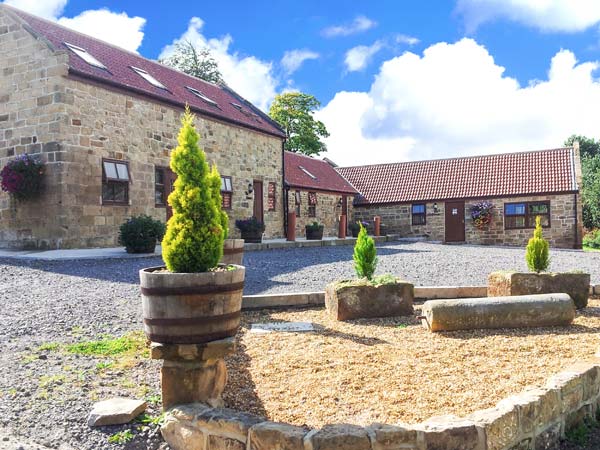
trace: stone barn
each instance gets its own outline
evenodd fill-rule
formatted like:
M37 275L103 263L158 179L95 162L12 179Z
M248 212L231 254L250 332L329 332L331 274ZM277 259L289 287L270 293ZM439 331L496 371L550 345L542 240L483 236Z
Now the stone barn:
M255 216L265 221L267 238L283 236L283 132L270 118L227 87L205 82L99 40L2 4L0 8L0 168L16 156L27 153L40 158L46 165L45 188L39 199L15 202L8 194L0 192L0 246L15 248L63 248L115 246L120 224L133 215L146 214L165 221L169 213L166 200L175 178L168 167L171 150L177 145L176 139L184 106L188 104L197 117L196 125L209 161L217 164L222 176L223 205L230 215L230 234L235 236L234 219Z
M338 172L361 193L354 200L354 220L372 221L374 216L380 216L386 232L405 237L425 238L448 243L460 243L525 246L532 234L536 216L541 216L545 236L553 247L570 248L581 248L582 240L581 166L578 143L573 148L569 148L447 159L338 168ZM489 223L479 224L474 220L475 212L482 202L492 207Z

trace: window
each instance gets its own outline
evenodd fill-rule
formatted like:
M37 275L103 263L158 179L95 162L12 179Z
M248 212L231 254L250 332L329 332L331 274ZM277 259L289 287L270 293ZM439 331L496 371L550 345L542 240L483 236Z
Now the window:
M269 182L268 185L268 211L275 211L276 209L276 183L274 182Z
M213 106L218 107L218 104L214 101L205 95L200 91L194 88L187 86L186 85L186 89L187 89L196 96L203 100L205 102Z
M313 192L309 192L308 195L308 217L316 217L317 193Z
M103 172L102 193L102 204L128 204L129 182L130 181L129 170L127 162L108 160L103 160L102 163Z
M295 191L295 197L294 195L295 201L295 203L296 217L300 217L301 213L301 192L299 191Z
M229 176L221 176L221 188L222 204L222 208L229 210L232 208L232 178Z
M505 212L505 229L516 229L535 228L535 220L536 216L540 216L542 226L546 228L550 226L550 202L533 202L511 203L507 203L504 208Z
M93 66L103 69L107 70L106 66L93 56L84 49L69 43L65 42L64 44L73 52L87 63Z
M412 215L412 225L426 225L426 204L413 204L411 209Z
M318 178L310 172L305 168L302 166L298 166L302 171L310 177L315 180Z
M166 205L166 190L165 186L166 182L166 172L165 168L159 167L155 167L155 206L159 207Z
M131 69L135 71L137 73L143 78L147 81L154 86L162 89L167 90L167 88L159 81L151 75L146 71L142 69L132 66L131 65Z

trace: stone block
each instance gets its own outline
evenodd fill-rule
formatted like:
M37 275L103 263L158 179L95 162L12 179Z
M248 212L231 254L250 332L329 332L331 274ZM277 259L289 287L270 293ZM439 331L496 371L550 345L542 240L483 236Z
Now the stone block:
M251 427L248 434L249 444L249 450L304 450L304 437L309 431L303 428L282 423L270 422L263 422Z
M371 450L371 444L366 430L359 426L347 424L337 424L333 425L327 425L319 430L313 430L305 436L304 441L306 450Z
M540 400L541 396L537 393L532 391L525 391L525 392L506 398L499 402L497 406L500 408L507 407L515 407L518 413L518 418L519 428L524 435L530 434L534 432L538 422L540 406Z
M588 404L583 406L577 410L567 414L565 417L564 430L566 432L584 423L585 419L588 418L588 419L593 417L593 406Z
M583 395L584 391L583 382L584 377L581 373L574 371L563 371L556 374L549 378L546 385L549 388L558 390L560 393L562 407L560 412L567 413L578 409L583 400Z
M87 420L88 426L93 427L98 426L115 425L129 423L136 417L145 411L146 405L145 401L123 398L113 398L95 403L91 412Z
M363 318L413 315L413 309L414 287L411 283L401 282L376 286L368 285L352 285L337 282L328 284L325 291L325 303L329 315L336 320L347 320Z
M492 297L499 296L515 296L537 294L567 293L573 300L577 309L583 308L587 306L589 295L590 275L583 273L528 273L510 272L495 272L490 274L488 278L488 296Z
M210 434L228 436L240 441L246 443L249 430L254 426L264 421L264 419L247 413L241 412L226 408L199 408L193 419L193 424L205 430Z
M561 436L561 423L559 422L550 426L537 434L535 438L535 450L558 450Z
M206 437L202 431L192 426L188 423L183 422L173 417L167 416L163 422L161 429L161 433L171 450L206 450Z
M173 344L151 343L151 359L157 359L179 361L196 361L223 358L234 353L236 348L236 343L234 337L227 338L202 344Z
M593 359L588 361L582 361L569 366L560 373L567 372L581 375L583 386L583 400L587 401L598 394L600 390L600 359Z
M206 450L246 450L246 445L242 442L238 440L220 436L210 435L208 438L207 446Z
M418 444L417 442L418 434L416 430L408 427L409 426L398 426L376 423L366 428L373 450L396 450L402 448L416 448Z
M425 448L428 450L483 450L485 447L485 438L480 435L476 425L472 421L449 415L432 418L418 426L423 432Z
M205 402L212 406L223 406L221 395L226 385L227 377L226 365L223 359L196 362L164 361L161 371L161 382L163 409L168 409L175 405L199 402Z
M485 435L487 450L500 450L515 443L520 433L519 424L519 414L517 406L504 403L494 408L478 411L467 417L484 431Z

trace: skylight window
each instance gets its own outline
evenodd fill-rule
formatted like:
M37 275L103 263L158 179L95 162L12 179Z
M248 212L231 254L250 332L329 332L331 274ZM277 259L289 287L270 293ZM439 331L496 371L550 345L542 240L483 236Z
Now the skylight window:
M187 86L186 85L186 89L187 89L196 96L203 100L205 102L213 106L219 107L218 106L218 104L214 101L205 95L200 91L191 87Z
M130 67L143 78L151 84L156 87L167 90L167 88L159 81L151 75L146 71L142 69L132 66Z
M107 69L106 66L93 56L84 49L69 43L65 42L64 44L73 52L87 63L98 68Z
M243 107L239 104L231 102L231 105L235 107L237 109L241 111L243 110Z
M310 177L315 180L318 178L310 172L305 168L303 166L299 166L300 169Z

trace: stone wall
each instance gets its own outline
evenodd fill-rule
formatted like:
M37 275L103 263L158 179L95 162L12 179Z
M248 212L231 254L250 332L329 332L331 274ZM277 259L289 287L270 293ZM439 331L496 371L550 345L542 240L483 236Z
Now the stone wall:
M494 206L492 221L485 229L481 230L474 226L470 213L471 207L480 200L465 200L465 241L472 244L525 246L533 233L533 229L508 230L504 229L504 203L543 201L550 201L551 226L544 229L544 235L552 247L563 248L580 248L582 236L581 231L581 198L577 193L577 214L575 206L575 194L556 194L550 195L488 199ZM372 222L374 216L380 216L387 233L398 234L402 237L426 237L432 240L445 241L445 203L441 200L437 205L437 212L434 211L434 202L426 203L426 225L413 226L411 216L411 204L354 206L354 220L365 220ZM577 230L577 244L575 244L575 234Z
M0 85L0 166L4 165L9 157L24 153L40 153L45 161L49 161L45 193L37 202L15 205L4 192L0 194L0 247L66 248L115 246L120 224L133 215L147 214L161 220L166 220L166 208L155 206L154 195L155 166L168 166L170 152L175 146L182 110L68 75L67 54L63 51L54 54L45 42L38 41L5 12L0 11L0 59L3 69ZM253 216L253 193L246 193L255 179L263 182L263 203L267 237L283 237L282 142L279 138L222 122L198 116L196 122L209 162L216 163L222 175L232 177L233 190L232 207L230 211L230 237L240 237L234 226L235 219ZM130 168L129 205L102 205L102 157L127 161ZM268 211L268 182L276 182L276 211Z
M308 195L309 191L300 190L300 215L296 217L296 237L300 238L305 236L305 226L316 221L324 225L323 237L337 237L339 232L339 217L342 211L341 203L342 195L322 192L316 192L317 199L316 212L316 217L309 217L309 208ZM288 198L288 211L292 212L296 211L295 196L296 189L290 188ZM352 204L353 196L348 196L348 216L352 217Z
M273 422L241 412L223 408L211 408L202 404L194 404L177 406L168 411L162 429L163 436L173 450L192 449L215 450L219 449L244 450L306 450L329 449L360 450L406 449L419 450L526 450L555 448L566 432L587 420L596 420L600 405L600 358L576 364L550 378L544 387L530 389L501 401L494 408L478 411L465 418L441 416L416 425L396 425L374 424L366 427L344 424L327 425L320 429L311 429Z

